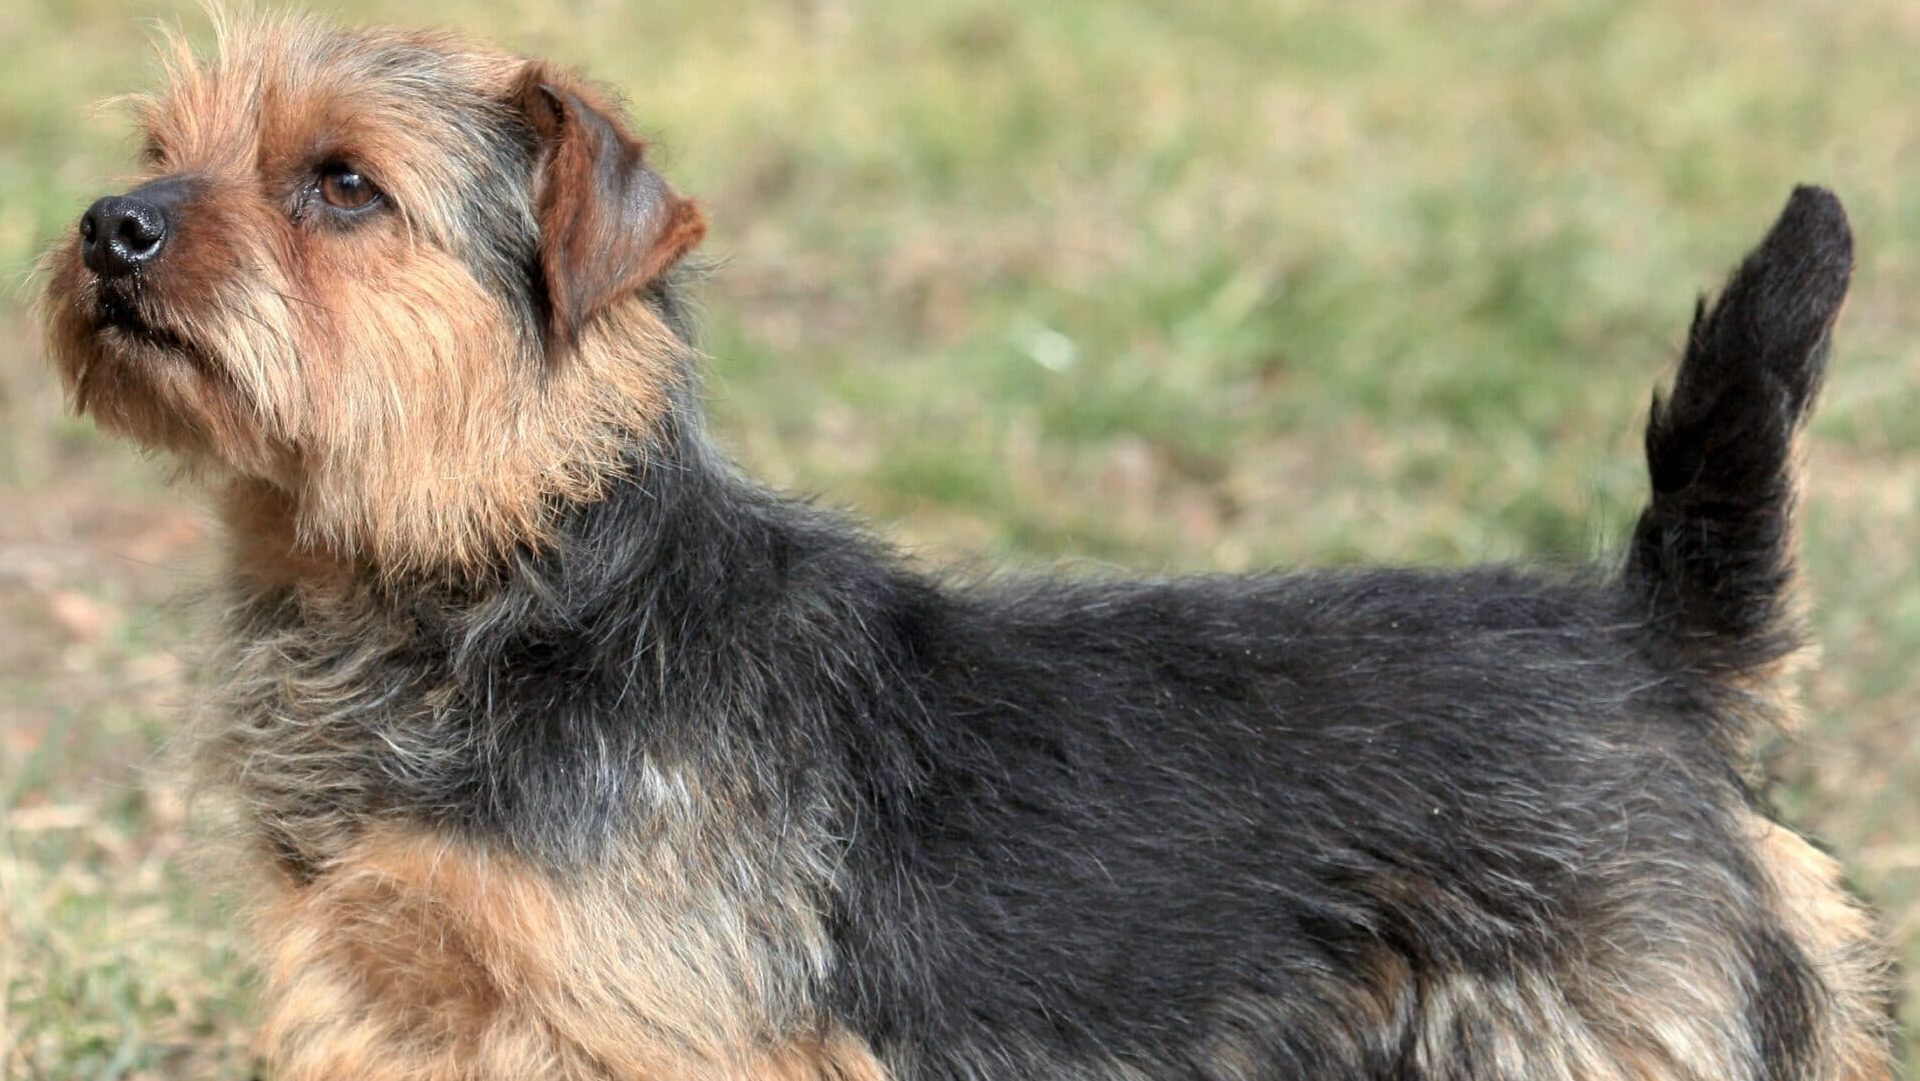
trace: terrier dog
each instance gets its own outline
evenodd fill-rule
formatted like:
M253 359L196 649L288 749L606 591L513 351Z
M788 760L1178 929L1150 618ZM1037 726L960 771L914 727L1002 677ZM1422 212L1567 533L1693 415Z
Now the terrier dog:
M225 29L216 57L170 61L171 91L141 102L149 180L93 205L48 260L47 337L75 407L108 429L174 455L219 496L229 567L201 762L244 815L263 979L262 1053L278 1081L1192 1079L1211 1081L1876 1081L1892 1076L1884 954L1830 859L1772 820L1742 774L1747 733L1789 709L1780 678L1800 639L1792 609L1794 454L1851 271L1850 231L1833 195L1803 187L1711 307L1698 310L1671 393L1655 402L1646 440L1652 494L1617 568L1562 574L1503 567L1121 581L1044 577L960 583L911 568L854 525L743 479L706 436L677 266L703 236L702 212L659 177L608 97L566 70L436 34L343 30L283 19Z

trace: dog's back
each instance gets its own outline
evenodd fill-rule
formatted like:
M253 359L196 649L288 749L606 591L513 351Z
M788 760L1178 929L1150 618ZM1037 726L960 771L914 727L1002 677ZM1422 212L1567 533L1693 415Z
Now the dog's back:
M1845 895L1832 862L1766 816L1738 775L1747 731L1784 708L1775 669L1799 644L1790 602L1794 440L1810 408L1851 264L1846 220L1831 194L1801 188L1768 238L1696 323L1671 396L1655 408L1647 439L1654 494L1618 576L1558 577L1497 568L1458 572L1373 571L1145 584L1014 583L913 618L917 696L893 712L936 719L913 728L927 770L873 805L914 809L868 849L861 873L874 928L843 978L844 1008L868 1029L928 1048L927 1076L1079 1076L1070 1063L1103 1063L1086 1075L1555 1081L1721 1078L1856 1081L1888 1077L1884 975L1870 923ZM899 779L895 763L860 775Z

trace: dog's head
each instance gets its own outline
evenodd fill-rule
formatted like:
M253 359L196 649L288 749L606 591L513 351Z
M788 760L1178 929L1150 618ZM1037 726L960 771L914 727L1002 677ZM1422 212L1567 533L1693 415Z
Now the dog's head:
M536 542L553 499L590 498L622 458L622 446L664 410L684 352L655 302L666 274L704 235L700 211L662 182L612 106L579 80L542 63L430 34L339 30L301 19L223 26L211 59L171 45L166 93L134 99L146 140L146 173L127 192L96 200L48 255L44 310L52 352L76 407L110 429L275 494L289 507L299 542L391 566L482 561L514 544Z

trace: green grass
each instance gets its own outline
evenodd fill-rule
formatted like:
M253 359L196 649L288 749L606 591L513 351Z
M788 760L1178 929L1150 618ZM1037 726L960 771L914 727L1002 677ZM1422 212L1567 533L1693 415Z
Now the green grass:
M1574 0L1312 4L1281 0L850 3L552 4L419 1L395 9L579 64L623 88L675 180L708 203L719 270L704 291L713 407L726 442L761 475L857 508L927 557L1018 563L1060 559L1160 571L1384 560L1432 563L1597 553L1622 532L1642 494L1636 439L1649 388L1669 368L1693 301L1758 236L1796 179L1828 182L1846 197L1862 259L1826 403L1813 430L1806 552L1824 664L1806 680L1809 726L1779 760L1781 805L1845 856L1914 970L1920 971L1920 314L1920 142L1912 137L1920 24L1907 0L1671 4ZM174 654L189 624L165 599L204 571L205 534L185 492L162 489L162 471L62 415L25 313L31 261L134 157L125 118L90 103L149 82L147 2L29 0L0 19L0 571L0 962L9 1078L243 1077L248 978L228 917L187 858L188 817L161 750L187 688ZM347 2L347 17L394 18L369 2ZM190 5L167 3L193 34L205 27Z

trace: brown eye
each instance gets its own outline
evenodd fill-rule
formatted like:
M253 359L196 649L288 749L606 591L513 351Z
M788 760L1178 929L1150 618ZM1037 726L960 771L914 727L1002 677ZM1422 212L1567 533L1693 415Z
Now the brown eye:
M339 164L332 164L322 168L319 183L319 191L325 202L335 208L345 210L357 210L372 204L380 195L379 191L362 175L350 167Z

